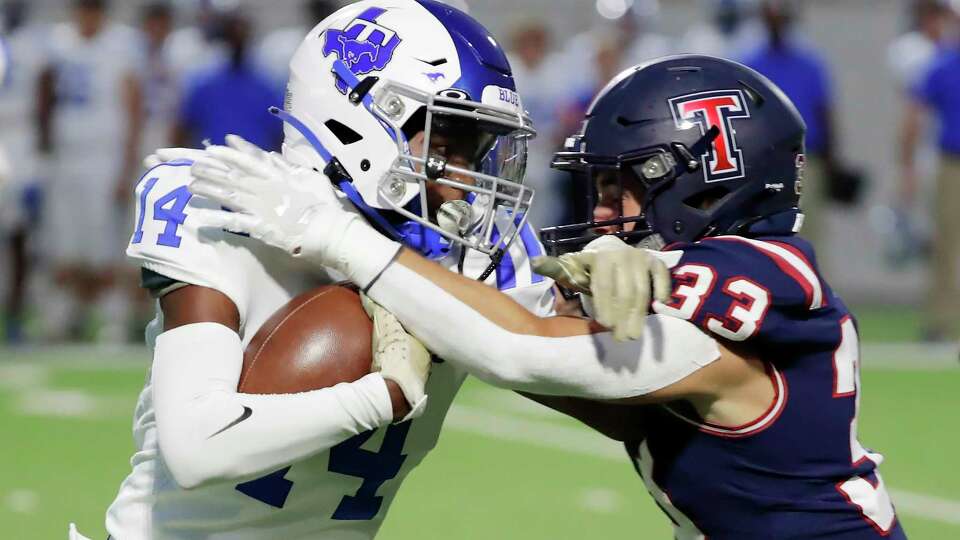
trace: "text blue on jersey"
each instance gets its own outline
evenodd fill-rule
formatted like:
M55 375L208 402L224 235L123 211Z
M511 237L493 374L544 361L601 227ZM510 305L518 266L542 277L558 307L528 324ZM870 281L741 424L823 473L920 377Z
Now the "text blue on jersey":
M411 425L409 421L399 424L390 425L387 429L379 451L373 452L360 447L373 436L376 430L361 433L331 448L328 469L332 472L362 478L363 482L355 494L343 496L331 519L339 520L370 520L377 516L384 498L375 494L383 483L397 476L406 458L402 453L403 447ZM277 508L283 508L294 483L284 477L290 466L264 476L238 485L234 488L250 497Z

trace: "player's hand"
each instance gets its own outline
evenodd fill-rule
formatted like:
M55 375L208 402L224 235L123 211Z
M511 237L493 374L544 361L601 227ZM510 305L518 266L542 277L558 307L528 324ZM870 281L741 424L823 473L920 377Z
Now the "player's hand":
M408 334L394 315L365 295L361 293L362 305L373 323L373 360L372 371L379 371L384 378L393 381L399 386L411 408L410 412L402 421L412 419L421 415L426 405L427 399L425 387L432 363L430 354L416 338Z
M595 319L602 325L613 330L615 339L619 340L636 339L641 336L651 299L651 288L653 300L665 301L669 298L671 287L671 275L665 265L646 250L631 247L615 236L606 235L600 237L587 245L583 251L555 257L537 257L532 260L534 272L553 278L562 286L591 296L595 312Z
M295 254L301 247L303 237L315 208L331 201L337 204L327 179L313 170L292 165L281 158L279 159L236 136L227 136L228 146L209 146L191 168L193 179L189 186L190 191L219 203L231 211L211 210L203 213L201 221L204 225L246 234L267 244ZM328 188L326 194L322 188L325 184Z
M209 146L191 168L193 179L189 186L191 192L215 201L230 210L193 211L202 225L246 234L267 244L340 270L346 263L346 247L341 245L345 231L357 221L363 222L362 218L343 208L328 178L315 170L291 164L278 154L266 152L237 136L227 135L227 146ZM317 234L307 236L312 227Z

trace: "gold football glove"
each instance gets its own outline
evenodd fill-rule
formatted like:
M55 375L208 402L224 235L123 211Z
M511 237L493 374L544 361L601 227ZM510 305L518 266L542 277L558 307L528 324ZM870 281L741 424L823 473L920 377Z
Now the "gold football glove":
M431 366L431 355L417 339L408 334L394 315L365 295L361 293L362 305L373 323L373 334L372 338L373 360L371 371L380 373L386 379L394 381L400 388L411 407L411 411L402 421L418 417L424 410L427 400L425 388Z
M665 265L647 250L631 247L615 236L602 236L586 246L583 251L563 255L559 257L537 257L532 260L533 269L536 273L550 277L563 287L591 296L597 322L613 331L616 340L638 339L642 334L651 299L651 288L653 299L664 302L669 299L671 291L671 274Z

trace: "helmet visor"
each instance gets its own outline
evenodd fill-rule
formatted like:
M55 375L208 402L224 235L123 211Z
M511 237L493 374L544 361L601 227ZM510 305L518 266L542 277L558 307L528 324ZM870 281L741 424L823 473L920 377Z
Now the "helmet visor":
M413 205L391 204L391 208L398 213L436 231L449 240L489 254L508 247L515 240L526 221L526 213L533 199L533 190L522 183L526 168L528 141L536 135L531 120L526 115L468 99L461 92L448 90L436 95L390 81L377 95L377 108L384 112L381 119L410 136L422 132L424 144L415 144L416 137L399 145L399 157L389 172L398 181L416 181L419 185L419 202ZM471 210L455 230L439 226L435 218L439 203L452 197L469 201ZM392 100L414 101L421 108L402 126L394 125L386 112ZM383 196L389 202L389 190Z

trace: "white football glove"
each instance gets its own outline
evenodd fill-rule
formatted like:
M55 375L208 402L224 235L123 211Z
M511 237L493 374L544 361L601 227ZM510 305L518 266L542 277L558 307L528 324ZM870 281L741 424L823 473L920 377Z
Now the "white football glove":
M408 334L394 315L362 293L362 305L373 323L373 360L372 371L379 371L384 378L395 382L400 388L411 407L411 411L402 421L419 417L425 408L427 400L425 387L432 363L430 354L416 338Z
M194 209L191 215L201 226L225 229L233 232L249 234L254 239L341 272L362 288L366 288L390 262L400 246L388 240L372 229L360 215L346 208L336 194L328 178L315 170L291 164L279 154L266 152L237 136L227 135L227 146L209 146L191 168L193 179L188 187L192 193L211 199L229 210Z
M671 275L665 265L646 250L632 247L615 236L605 235L594 240L580 252L565 254L558 257L537 257L532 260L533 269L536 273L550 277L566 288L591 296L597 322L613 330L615 339L622 341L641 337L651 300L651 282L653 291L653 300L668 301L671 291Z

